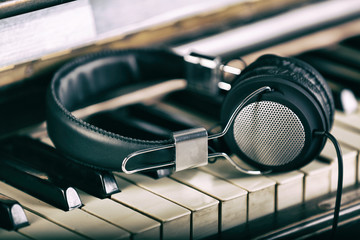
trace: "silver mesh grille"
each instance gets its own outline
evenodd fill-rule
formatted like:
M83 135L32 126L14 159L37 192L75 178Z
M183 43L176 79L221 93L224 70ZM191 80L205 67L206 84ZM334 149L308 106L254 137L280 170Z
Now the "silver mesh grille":
M255 102L244 107L235 118L233 131L236 142L242 152L251 159L261 164L269 166L278 166L286 164L296 158L303 148L305 143L305 133L303 125L297 115L287 107L279 103L268 101L261 101L259 102Z

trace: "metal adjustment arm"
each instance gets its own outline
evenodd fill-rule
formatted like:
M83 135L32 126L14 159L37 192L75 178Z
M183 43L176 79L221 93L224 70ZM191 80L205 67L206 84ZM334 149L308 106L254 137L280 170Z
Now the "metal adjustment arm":
M196 128L187 130L179 131L173 133L174 144L163 145L145 149L139 150L130 154L123 160L122 167L122 171L125 173L130 174L142 171L167 167L175 166L175 171L180 171L185 169L190 168L206 165L208 162L208 147L207 130L204 128ZM166 149L175 147L175 161L170 161L170 162L137 169L131 170L126 169L127 162L132 158L137 156L143 154Z
M134 152L130 154L126 157L123 159L122 166L122 171L127 174L131 174L139 172L148 170L157 169L165 167L170 167L175 165L175 161L171 161L167 163L160 164L142 168L140 168L132 170L128 170L126 167L127 163L130 159L142 154L144 154L152 152L166 149L175 147L175 145L173 144L169 144L165 145L157 146L150 148L142 149Z

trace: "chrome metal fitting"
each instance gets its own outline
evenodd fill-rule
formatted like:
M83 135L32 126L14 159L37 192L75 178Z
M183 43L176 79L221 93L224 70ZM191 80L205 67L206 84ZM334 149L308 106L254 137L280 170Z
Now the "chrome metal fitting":
M208 162L208 136L207 132L205 128L194 128L196 129L191 129L180 131L174 132L173 135L175 147L175 171L180 171L185 169L197 167L206 165Z

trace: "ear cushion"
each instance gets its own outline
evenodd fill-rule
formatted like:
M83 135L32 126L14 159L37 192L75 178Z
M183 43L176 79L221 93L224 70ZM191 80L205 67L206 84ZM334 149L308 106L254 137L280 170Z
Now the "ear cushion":
M334 111L334 103L331 91L324 78L310 65L298 59L281 57L273 55L263 55L245 69L237 80L232 85L240 84L244 80L254 76L265 75L277 75L286 76L286 79L290 79L310 92L319 103L323 111L325 119L327 119L327 127L329 131L333 123Z

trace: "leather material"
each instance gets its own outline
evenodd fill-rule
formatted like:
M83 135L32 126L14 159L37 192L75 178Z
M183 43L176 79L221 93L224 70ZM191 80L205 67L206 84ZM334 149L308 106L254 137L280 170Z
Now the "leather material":
M319 104L322 109L322 113L327 122L326 130L330 130L333 123L335 108L330 87L327 84L324 78L312 67L308 64L298 59L281 57L273 55L263 55L245 69L240 76L234 83L233 85L239 84L243 81L253 76L262 75L268 75L275 76L273 75L285 76L309 91L319 103Z
M141 149L171 143L173 139L168 139L155 141L138 139L109 132L74 117L70 112L85 104L89 99L97 94L128 85L148 81L166 80L176 78L184 78L184 63L183 58L164 50L130 50L128 51L119 51L105 52L84 56L66 65L57 72L52 81L47 96L47 126L49 135L57 149L73 159L91 167L112 170L120 170L122 161L128 154ZM174 157L173 149L169 149L135 157L133 161L129 161L128 168L143 167L162 162L172 161Z

